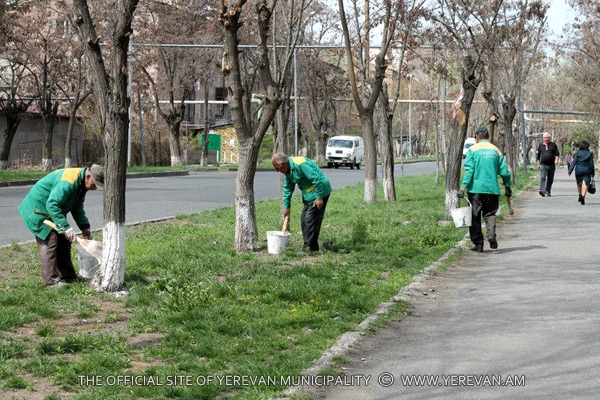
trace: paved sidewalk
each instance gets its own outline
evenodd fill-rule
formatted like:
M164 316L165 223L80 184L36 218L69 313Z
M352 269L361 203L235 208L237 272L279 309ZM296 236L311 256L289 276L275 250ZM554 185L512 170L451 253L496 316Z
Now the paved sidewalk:
M334 385L310 391L314 399L562 399L597 399L600 391L600 250L600 194L588 195L584 206L578 204L574 177L567 177L566 168L557 170L551 199L539 196L537 187L513 200L514 215L498 226L499 249L491 250L486 242L483 254L467 251L457 264L423 282L409 294L408 301L414 306L413 312L402 321L392 323L374 335L365 337L349 354L350 363L342 366L349 382L361 383L352 387ZM419 385L406 381L418 376L431 382Z

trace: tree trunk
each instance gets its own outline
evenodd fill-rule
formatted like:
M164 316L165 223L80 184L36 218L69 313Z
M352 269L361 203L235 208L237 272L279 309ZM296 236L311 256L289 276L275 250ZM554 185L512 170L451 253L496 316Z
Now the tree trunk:
M113 292L121 289L124 281L126 240L125 231L125 218L126 212L125 205L127 153L128 112L126 92L126 78L125 85L118 85L123 91L118 102L123 105L120 112L110 112L111 117L107 122L104 141L105 155L104 169L105 173L105 181L103 201L104 218L102 263L101 267L92 280L92 286L101 291Z
M257 228L255 213L254 183L255 171L255 167L257 162L259 146L253 144L254 140L247 140L239 144L239 164L238 173L236 179L236 216L235 239L235 246L238 251L252 251L256 250Z
M378 101L379 137L379 143L380 155L382 162L382 181L385 201L396 201L396 195L394 177L394 161L392 125L393 116L389 108L389 99L387 93L387 88L384 83Z
M373 128L373 111L367 108L365 114L361 119L361 128L365 145L365 177L364 200L367 203L375 203L377 200L377 156L376 143Z
M64 167L69 169L72 165L71 152L73 134L75 123L75 110L71 110L70 115L64 146Z
M463 57L462 86L464 89L464 95L459 108L456 113L456 116L452 123L452 127L447 145L448 149L446 183L446 191L445 206L446 214L450 215L450 210L458 207L458 199L457 195L460 188L460 182L462 162L462 151L467 134L470 112L474 97L482 78L475 76L476 65L473 58L469 55Z
M139 0L120 0L115 3L115 21L110 40L105 41L110 45L110 75L108 74L105 61L100 48L100 40L95 29L95 22L92 18L87 0L74 0L74 18L81 39L86 44L89 63L91 84L97 103L104 135L104 146L105 158L104 169L105 177L103 199L104 225L103 234L103 250L101 267L92 280L92 286L99 291L116 291L121 289L124 280L125 264L125 206L128 126L129 118L128 111L130 100L128 96L128 52L133 16Z
M10 113L6 113L6 125L4 133L4 139L0 156L0 170L6 170L8 166L8 160L10 153L11 147L19 125L21 120L22 116L18 115L16 116Z
M295 135L295 130L292 130L292 137L288 134L290 117L290 103L289 99L290 93L290 89L286 86L283 98L285 99L280 107L278 108L275 119L275 129L276 135L274 144L275 152L280 152L288 154L292 153L293 148L293 153L298 153L300 145L295 141L298 139ZM290 143L295 143L292 149L290 149Z
M517 147L518 140L514 140L516 139L512 128L514 119L516 115L517 111L515 103L517 99L513 96L506 96L506 100L502 104L503 112L502 125L504 136L506 139L506 148L505 148L508 166L511 172L512 182L514 182L516 177L516 169L518 161L518 145Z
M179 166L183 165L180 141L179 139L180 135L180 123L176 123L172 124L169 124L170 135L169 140L171 159L171 166Z
M314 129L315 135L315 155L314 159L317 163L321 163L326 161L326 157L325 155L327 139L328 135L327 130L324 124L320 124L320 126Z
M138 112L139 137L140 147L142 162L142 166L147 166L146 152L144 140L144 115L141 97L141 91L138 86L137 94Z
M43 118L44 132L42 155L42 168L44 172L49 172L52 168L52 148L54 124L58 109L59 102L52 103L48 102L41 110Z
M203 142L202 146L201 153L200 165L205 167L207 166L208 148L208 138L210 126L210 119L208 114L209 112L209 99L208 101L209 93L209 88L207 83L204 84L205 89L204 94L204 121Z

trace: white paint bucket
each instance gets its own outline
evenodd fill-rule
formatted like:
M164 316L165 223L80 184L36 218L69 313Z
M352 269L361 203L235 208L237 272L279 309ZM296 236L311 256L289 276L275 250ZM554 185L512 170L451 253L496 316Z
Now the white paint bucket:
M454 223L457 228L463 227L467 227L471 226L472 220L472 208L469 203L469 206L450 210Z
M267 231L267 236L268 254L280 254L286 250L289 239L289 233L282 231Z

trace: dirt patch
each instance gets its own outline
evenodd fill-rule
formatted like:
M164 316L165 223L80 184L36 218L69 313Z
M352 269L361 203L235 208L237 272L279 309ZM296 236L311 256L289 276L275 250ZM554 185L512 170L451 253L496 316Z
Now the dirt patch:
M94 298L86 298L86 302L90 302L90 317L79 318L71 314L52 319L41 319L35 322L22 325L11 331L0 332L0 336L26 345L27 349L21 361L25 363L27 359L37 353L35 349L47 338L39 333L44 331L44 327L50 327L52 337L63 338L68 334L72 335L83 334L91 335L98 334L116 334L127 338L128 345L134 350L130 357L131 363L129 370L133 372L161 364L161 360L142 360L141 352L146 347L155 345L163 339L165 335L158 333L147 333L133 334L129 328L129 321L132 315L125 307L123 299L116 299L109 296L102 296ZM75 393L64 391L49 379L21 372L15 377L26 387L17 389L7 388L2 388L0 395L0 400L42 400L53 394L65 399L75 396ZM80 354L62 354L58 356L68 360L78 361L82 358ZM12 386L22 386L12 382ZM136 354L139 350L140 354Z
M53 394L57 395L62 399L67 399L74 396L75 394L64 391L46 380L42 378L32 376L22 375L21 377L26 381L32 385L32 389L3 389L0 393L0 400L42 400Z

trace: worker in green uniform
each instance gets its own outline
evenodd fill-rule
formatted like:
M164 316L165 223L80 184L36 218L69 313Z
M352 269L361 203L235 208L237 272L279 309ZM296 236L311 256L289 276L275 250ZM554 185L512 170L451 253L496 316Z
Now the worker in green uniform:
M60 286L78 279L71 258L71 244L76 241L76 233L67 220L67 215L69 211L85 239L91 239L92 234L89 221L84 210L85 197L88 190L103 189L104 179L103 167L94 163L90 168L67 168L54 171L40 179L30 190L18 208L20 214L27 228L35 235L41 267L41 271L43 283L48 286ZM42 222L46 219L52 221L58 227L56 232Z
M301 227L303 235L304 243L301 253L319 251L318 239L327 203L332 190L330 182L315 162L304 156L291 157L283 153L275 153L272 158L272 163L275 170L284 174L283 197L283 217L289 217L291 204L291 197L297 184L301 191L304 207L301 213Z

